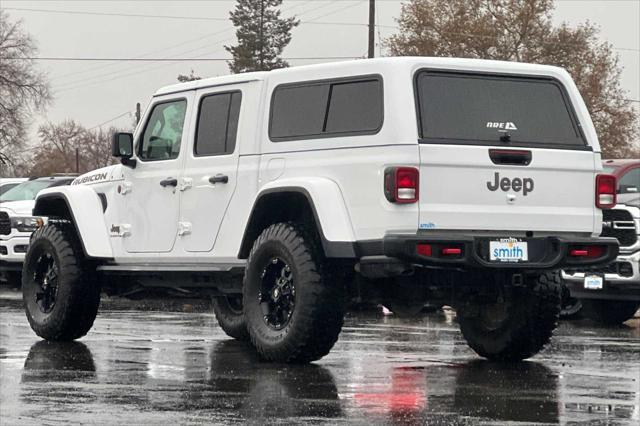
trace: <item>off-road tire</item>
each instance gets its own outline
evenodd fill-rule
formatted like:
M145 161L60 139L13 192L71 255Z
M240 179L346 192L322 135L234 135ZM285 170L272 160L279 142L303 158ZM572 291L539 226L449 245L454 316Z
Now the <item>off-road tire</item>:
M345 307L344 282L338 277L333 278L325 269L325 263L321 252L316 247L314 239L301 226L288 223L279 223L267 227L255 241L249 256L243 284L244 306L245 317L251 341L260 356L264 359L270 361L294 363L307 363L319 359L328 354L337 340L342 327ZM268 324L260 303L261 290L263 283L263 273L268 265L276 257L281 259L290 267L292 279L295 287L295 299L291 317L279 331Z
M86 335L91 328L97 315L100 299L100 285L95 273L95 267L86 260L72 224L63 223L50 223L34 232L23 267L22 280L23 302L27 318L32 329L39 336L50 341L71 341ZM51 311L45 313L36 302L36 293L41 287L36 281L36 267L39 257L44 254L51 255L57 267L57 290Z
M582 299L584 314L585 317L604 325L619 325L632 318L640 307L640 302L634 301L618 301L608 300L586 299Z
M237 307L237 301L231 300L227 297L213 297L212 302L213 309L218 323L222 329L228 336L241 341L247 341L250 339L241 305ZM238 296L239 300L242 297Z
M581 300L571 297L570 291L567 287L563 285L561 296L562 298L561 303L561 307L560 318L564 320L571 320L578 319L582 318L583 314L582 310L583 306Z
M510 288L511 294L506 305L506 317L497 328L491 329L485 326L484 322L479 320L479 313L484 306L474 302L473 298L465 303L458 311L458 320L462 333L470 347L479 355L490 360L503 361L519 361L530 357L541 351L549 341L558 322L561 298L561 280L558 272L548 272L537 275L528 276L523 286L515 286Z

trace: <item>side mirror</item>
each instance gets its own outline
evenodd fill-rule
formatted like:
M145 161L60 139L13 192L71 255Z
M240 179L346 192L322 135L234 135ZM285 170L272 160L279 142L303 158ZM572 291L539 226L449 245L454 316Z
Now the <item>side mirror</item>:
M133 155L133 135L130 133L124 133L118 132L113 135L112 146L112 157L120 158L123 165L133 168L135 168L136 164L136 160L132 160L131 158Z

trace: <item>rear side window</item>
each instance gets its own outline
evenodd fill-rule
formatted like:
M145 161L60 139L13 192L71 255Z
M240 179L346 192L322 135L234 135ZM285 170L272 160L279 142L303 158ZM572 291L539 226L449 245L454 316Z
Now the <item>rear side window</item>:
M574 148L585 146L568 100L560 84L553 80L523 77L499 76L423 71L417 75L417 95L420 131L423 142L454 143L533 145Z
M195 156L208 156L234 153L235 148L240 109L241 97L241 92L231 92L208 95L202 98L200 104L194 151Z
M282 141L344 136L376 133L380 130L383 120L383 91L381 77L372 77L303 83L279 86L274 91L272 99L269 133L271 139L275 142Z

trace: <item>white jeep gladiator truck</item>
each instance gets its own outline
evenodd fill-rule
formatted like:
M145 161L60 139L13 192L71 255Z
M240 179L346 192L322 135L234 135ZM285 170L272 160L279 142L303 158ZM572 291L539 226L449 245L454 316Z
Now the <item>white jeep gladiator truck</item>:
M308 363L326 355L338 339L348 298L376 300L393 309L423 306L427 301L454 306L466 342L481 356L498 360L520 360L538 353L549 340L557 323L560 306L560 268L605 264L618 256L618 241L600 237L603 209L615 205L615 178L602 173L599 143L585 104L568 73L557 67L478 60L410 57L352 61L212 78L165 87L155 93L135 133L114 135L113 153L123 163L79 176L71 186L41 191L33 212L50 220L33 234L23 270L23 294L27 317L35 333L48 340L73 340L89 332L97 313L101 290L131 296L162 288L174 294L202 294L214 297L214 310L221 328L233 338L250 340L264 360Z

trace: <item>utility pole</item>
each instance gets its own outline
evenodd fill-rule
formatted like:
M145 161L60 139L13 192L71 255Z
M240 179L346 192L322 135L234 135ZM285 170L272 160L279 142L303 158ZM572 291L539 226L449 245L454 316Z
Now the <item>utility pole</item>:
M374 40L375 40L374 36L375 32L375 0L369 0L369 13L368 36L368 58L374 58L374 49L375 45Z
M76 174L79 174L79 149L77 146L75 149L75 164Z
M137 103L136 106L136 110L135 115L136 123L137 125L140 121L141 117L141 107L140 103Z

